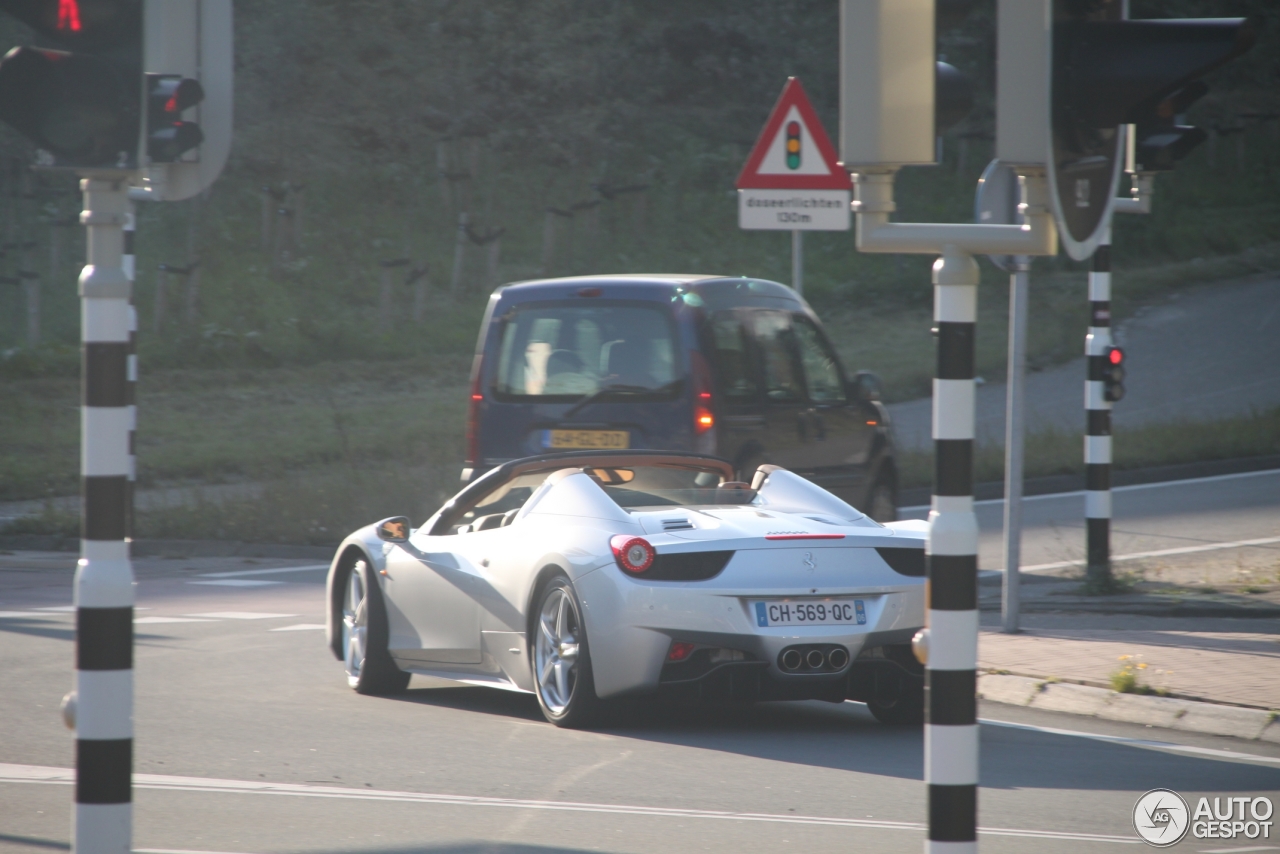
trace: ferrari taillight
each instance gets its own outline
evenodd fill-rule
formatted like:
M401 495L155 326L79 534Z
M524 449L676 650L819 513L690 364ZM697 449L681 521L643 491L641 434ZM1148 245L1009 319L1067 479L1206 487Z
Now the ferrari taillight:
M713 401L711 373L706 359L696 351L691 354L693 389L694 396L693 405L693 427L695 435L700 436L712 430L716 424L713 409Z
M468 404L466 433L467 441L467 462L474 466L481 464L480 443L480 408L484 398L482 389L483 355L476 355L473 364Z
M641 574L648 570L652 565L656 556L653 546L644 538L622 534L611 537L610 545L618 566L624 571L630 574Z

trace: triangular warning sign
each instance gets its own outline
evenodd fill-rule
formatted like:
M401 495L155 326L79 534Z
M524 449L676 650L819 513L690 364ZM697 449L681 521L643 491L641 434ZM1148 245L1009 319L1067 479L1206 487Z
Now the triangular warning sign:
M850 175L837 163L837 155L814 109L797 78L791 77L788 81L748 159L736 182L737 189L842 190L851 190Z

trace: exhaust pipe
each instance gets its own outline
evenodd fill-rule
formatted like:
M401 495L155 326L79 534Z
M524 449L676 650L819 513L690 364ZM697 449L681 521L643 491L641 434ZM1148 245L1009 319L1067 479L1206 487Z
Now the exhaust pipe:
M841 670L848 664L849 658L848 652L844 647L836 646L830 650L827 656L827 663L832 670Z
M811 649L805 658L810 669L816 670L822 668L824 663L825 657L820 649Z
M781 663L784 669L790 671L797 670L802 664L803 658L799 650L793 648L785 651L782 656Z

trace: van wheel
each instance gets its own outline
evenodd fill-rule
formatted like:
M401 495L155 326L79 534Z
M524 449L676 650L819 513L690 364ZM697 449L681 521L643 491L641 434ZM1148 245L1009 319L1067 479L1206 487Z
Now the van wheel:
M874 520L881 523L896 521L897 517L896 497L891 485L883 480L877 480L869 492L866 505L866 513Z

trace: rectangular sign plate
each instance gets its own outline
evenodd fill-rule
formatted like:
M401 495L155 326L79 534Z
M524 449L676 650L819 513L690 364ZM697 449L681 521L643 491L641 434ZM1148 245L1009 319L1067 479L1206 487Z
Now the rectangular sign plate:
M792 190L738 189L740 228L750 230L819 231L845 231L851 228L851 192L844 190Z
M550 449L629 449L629 431L574 430L552 429L544 432L543 446Z
M818 601L790 600L774 600L752 601L750 607L758 627L816 625L864 625L867 619L864 603L862 599L842 598Z

